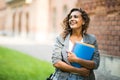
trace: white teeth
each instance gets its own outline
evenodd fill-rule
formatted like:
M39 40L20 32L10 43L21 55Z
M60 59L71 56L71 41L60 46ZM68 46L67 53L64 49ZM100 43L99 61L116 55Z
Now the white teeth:
M76 21L70 21L70 25L73 25L77 23Z

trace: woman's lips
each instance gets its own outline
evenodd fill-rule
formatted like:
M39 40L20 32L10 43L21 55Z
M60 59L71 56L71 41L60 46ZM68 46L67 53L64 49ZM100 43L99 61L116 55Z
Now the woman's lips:
M70 21L70 23L68 24L72 25L77 24L77 21Z

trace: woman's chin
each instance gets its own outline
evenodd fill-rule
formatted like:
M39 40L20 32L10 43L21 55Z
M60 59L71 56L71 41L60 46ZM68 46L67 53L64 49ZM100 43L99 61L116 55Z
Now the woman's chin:
M71 26L72 29L78 29L80 27L76 26Z

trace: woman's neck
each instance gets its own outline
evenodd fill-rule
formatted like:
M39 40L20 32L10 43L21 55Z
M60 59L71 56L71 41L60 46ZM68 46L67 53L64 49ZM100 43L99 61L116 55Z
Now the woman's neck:
M82 39L82 35L80 31L81 30L77 30L75 31L73 30L71 35L70 38L70 39L73 44L77 41L81 41Z
M72 35L78 37L82 37L81 31L79 30L72 30Z

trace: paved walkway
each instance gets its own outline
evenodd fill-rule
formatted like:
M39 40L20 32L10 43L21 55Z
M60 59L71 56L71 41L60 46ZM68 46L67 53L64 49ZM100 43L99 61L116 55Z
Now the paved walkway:
M45 60L51 62L52 46L53 48L52 44L45 43L41 43L30 40L25 39L21 38L17 38L9 37L0 36L0 45L3 46L16 50L23 52L32 56L39 59Z

